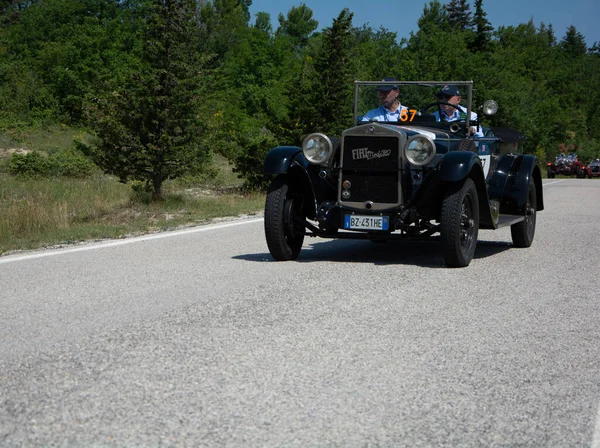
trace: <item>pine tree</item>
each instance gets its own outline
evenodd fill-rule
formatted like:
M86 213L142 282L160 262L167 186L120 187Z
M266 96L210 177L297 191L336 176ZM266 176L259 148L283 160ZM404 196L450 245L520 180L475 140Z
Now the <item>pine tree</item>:
M469 29L471 26L471 15L470 6L467 2L467 0L451 0L445 8L447 13L448 23L454 28L465 30Z
M565 37L561 41L560 46L568 55L573 56L580 56L586 54L587 48L584 37L580 32L578 32L575 26L572 25L568 27Z
M195 0L153 0L146 15L146 26L143 36L144 45L141 57L142 68L134 73L122 89L101 101L97 126L102 143L96 156L97 161L106 171L119 176L122 181L133 180L142 181L155 199L161 198L163 181L200 169L206 161L206 155L201 152L198 145L200 124L197 116L198 96L201 81L196 43L197 27Z
M324 30L323 44L316 58L315 66L319 82L319 107L317 120L317 125L323 133L339 134L345 128L351 124L352 109L351 104L353 83L350 56L351 31L353 14L346 7L333 22L332 26Z
M472 24L475 30L475 37L471 49L475 52L484 52L490 49L489 48L491 38L491 32L493 28L490 23L486 18L487 14L483 9L483 0L475 0L475 11Z
M555 46L556 44L556 38L554 32L554 30L552 24L549 24L547 27L543 21L540 25L539 33L546 38L547 42L548 42L549 46Z

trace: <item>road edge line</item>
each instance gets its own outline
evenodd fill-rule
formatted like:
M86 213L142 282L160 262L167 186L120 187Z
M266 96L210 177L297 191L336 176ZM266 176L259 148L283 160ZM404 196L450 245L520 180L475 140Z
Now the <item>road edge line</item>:
M119 246L139 242L165 238L220 229L264 221L264 217L255 219L231 222L220 224L211 224L182 230L166 231L149 235L145 235L116 240L110 240L97 243L86 244L82 246L56 249L52 249L45 251L20 255L19 254L0 256L0 264L58 255Z

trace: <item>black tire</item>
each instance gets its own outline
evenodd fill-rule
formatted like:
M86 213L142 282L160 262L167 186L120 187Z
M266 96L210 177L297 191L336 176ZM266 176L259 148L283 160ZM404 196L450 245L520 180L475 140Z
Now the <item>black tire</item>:
M467 178L463 184L448 191L445 195L442 206L441 219L441 239L443 256L447 267L464 267L469 265L474 255L477 243L479 224L479 207L477 191L474 183L471 178Z
M537 200L535 183L532 180L529 185L527 201L525 211L525 220L511 226L511 234L513 243L515 247L522 248L530 247L534 239L536 223L536 212Z
M305 217L302 211L302 197L289 195L289 186L287 182L287 176L283 175L277 177L268 189L265 205L264 224L267 245L272 256L278 261L287 261L296 259L301 250L305 234Z
M555 176L555 174L551 171L553 170L548 169L547 172L547 178L554 178Z

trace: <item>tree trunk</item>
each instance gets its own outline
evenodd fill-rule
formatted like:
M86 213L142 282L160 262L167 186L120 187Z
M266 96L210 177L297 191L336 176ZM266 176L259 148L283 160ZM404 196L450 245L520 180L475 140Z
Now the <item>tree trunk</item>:
M163 179L158 177L156 177L152 179L152 201L157 201L162 199L162 187Z

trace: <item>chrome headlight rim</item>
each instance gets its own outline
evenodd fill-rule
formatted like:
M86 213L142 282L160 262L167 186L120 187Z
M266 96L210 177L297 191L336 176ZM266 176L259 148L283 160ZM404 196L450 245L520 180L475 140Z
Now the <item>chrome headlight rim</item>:
M431 138L423 134L419 134L412 137L407 140L404 150L405 157L412 165L417 166L423 166L427 165L433 161L435 157L436 153L436 148L435 144ZM410 154L409 150L411 144L417 140L426 142L429 148L429 153L425 159L421 161L414 159Z
M316 165L321 165L326 163L331 157L333 153L333 145L330 138L324 134L320 133L312 133L307 136L303 141L302 146L303 155L309 163ZM315 158L313 155L307 154L308 149L308 145L311 140L316 140L316 139L324 141L327 146L326 149L326 153L323 157Z

